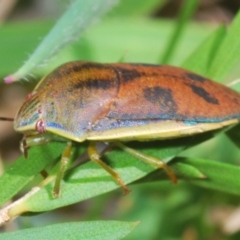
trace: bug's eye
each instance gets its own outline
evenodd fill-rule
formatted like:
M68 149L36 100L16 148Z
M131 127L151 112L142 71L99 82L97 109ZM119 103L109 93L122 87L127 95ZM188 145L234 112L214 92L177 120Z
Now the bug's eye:
M38 131L40 133L44 133L46 131L44 121L41 119L39 119L36 123L35 127L36 131Z

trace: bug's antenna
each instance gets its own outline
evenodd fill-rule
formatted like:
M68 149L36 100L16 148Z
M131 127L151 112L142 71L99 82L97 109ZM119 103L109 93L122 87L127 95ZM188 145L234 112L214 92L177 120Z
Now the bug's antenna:
M0 121L14 121L14 118L2 117L0 117Z

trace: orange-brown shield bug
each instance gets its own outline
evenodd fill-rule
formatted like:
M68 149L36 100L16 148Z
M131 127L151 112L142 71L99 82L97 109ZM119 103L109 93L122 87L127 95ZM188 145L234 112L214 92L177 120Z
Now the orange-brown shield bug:
M40 81L34 90L23 104L14 120L14 129L25 134L21 146L23 151L27 156L27 148L34 145L43 143L56 136L65 140L68 144L62 156L62 166L56 179L53 195L58 196L60 189L60 182L67 165L71 150L71 142L91 141L88 150L89 158L100 165L116 180L126 193L129 191L117 173L101 160L96 148L97 141L111 142L139 159L159 168L163 168L172 180L176 183L176 177L170 168L161 160L145 155L126 146L121 142L135 140L146 141L160 139L177 138L221 128L230 125L237 123L240 116L240 94L224 86L192 72L176 67L161 65L116 63L112 64L105 64L90 62L79 61L63 64Z

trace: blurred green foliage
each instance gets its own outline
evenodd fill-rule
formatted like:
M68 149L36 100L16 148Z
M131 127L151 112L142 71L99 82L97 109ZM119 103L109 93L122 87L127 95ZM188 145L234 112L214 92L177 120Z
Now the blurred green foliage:
M106 158L112 166L118 170L127 182L131 182L136 174L140 174L135 179L145 176L142 180L130 185L132 192L127 196L122 196L121 190L95 197L88 202L83 202L83 206L87 206L87 210L83 210L80 205L75 205L76 209L69 207L61 212L53 211L50 216L46 213L39 216L20 217L18 221L20 227L48 224L65 221L112 219L132 222L141 221L138 227L123 239L161 239L165 240L182 239L229 239L236 240L240 238L239 230L233 234L223 228L224 223L231 212L238 208L240 193L239 189L240 177L238 166L240 157L238 146L239 140L239 125L229 131L216 134L212 137L208 135L197 137L189 144L189 139L180 139L180 141L165 141L152 144L134 143L136 147L154 155L160 156L171 161L170 165L183 180L176 186L162 180L166 178L162 171L153 171L120 151L111 152ZM225 79L227 74L239 63L239 35L237 30L240 26L239 13L229 30L222 26L216 28L215 26L200 24L189 21L194 12L197 2L186 1L187 9L183 8L178 19L182 19L181 24L176 20L154 19L149 17L157 7L161 7L164 1L131 0L131 4L126 0L122 0L120 4L99 23L95 25L85 32L81 39L60 52L36 71L35 75L42 76L61 63L78 59L103 62L116 62L122 59L126 62L158 63L159 59L165 59L169 64L183 66L210 77L214 77L218 80ZM66 177L66 195L56 201L47 197L51 191L51 186L46 187L26 203L29 211L45 211L67 205L89 197L92 193L97 195L118 187L107 176L92 163L87 163L73 171L72 175ZM16 22L3 25L0 29L1 40L0 49L0 55L1 63L0 74L2 78L15 71L27 58L26 53L31 53L38 44L40 39L49 31L54 22L40 19L33 22ZM11 175L10 167L0 179L0 191L5 193L0 196L3 203L13 196L26 182L31 180L33 176L25 174L25 178ZM29 167L34 170L33 175L46 166L44 161L40 167L30 160ZM82 178L86 183L85 188L77 190L79 186L74 186L74 180ZM36 148L32 154L36 154L39 158L43 157ZM60 154L61 150L54 151L54 145L49 146L55 154ZM14 165L16 170L23 159L19 159ZM80 208L82 215L75 213ZM24 165L20 175L24 175ZM74 194L69 189L73 185ZM94 186L99 191L95 194ZM215 216L222 213L221 218ZM174 159L178 153L180 157ZM11 188L7 185L11 181ZM32 228L33 234L36 229ZM193 4L191 8L188 4ZM186 150L182 151L187 146Z

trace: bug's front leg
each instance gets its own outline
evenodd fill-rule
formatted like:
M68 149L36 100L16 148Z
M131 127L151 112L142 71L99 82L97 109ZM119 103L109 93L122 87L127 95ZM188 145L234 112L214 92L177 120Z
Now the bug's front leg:
M49 142L52 140L52 136L48 134L33 134L31 135L25 134L20 144L20 149L26 159L28 158L28 149L33 146L37 146L48 143Z
M164 170L172 181L173 183L177 183L177 178L172 170L168 167L166 163L165 163L160 159L150 156L144 154L140 152L126 146L119 142L114 142L116 145L133 156L144 162L149 164L153 166L154 167L160 168Z
M72 143L73 142L69 141L61 156L60 165L59 169L57 173L52 193L53 198L55 198L59 197L60 193L61 181L68 166L68 164L70 160L71 155ZM24 136L21 143L20 148L26 159L28 156L28 151L29 147L34 146L42 145L47 143L53 139L52 135L50 134L44 133L46 134L40 134L24 135ZM41 174L45 180L48 176L48 174L44 169L43 171L42 169Z
M130 191L126 186L122 179L120 177L118 173L116 172L110 167L100 159L100 156L97 150L96 146L97 142L90 142L89 146L88 147L88 153L91 160L99 165L111 175L115 180L122 188L124 192L124 194L128 194Z
M22 141L20 143L20 150L23 154L26 160L28 157L28 149L32 146L36 146L40 145L45 144L51 141L52 138L51 137L49 134L36 134L28 135L30 134L25 134L23 137ZM43 171L42 169L41 174L44 179L48 177L48 173L44 170Z

